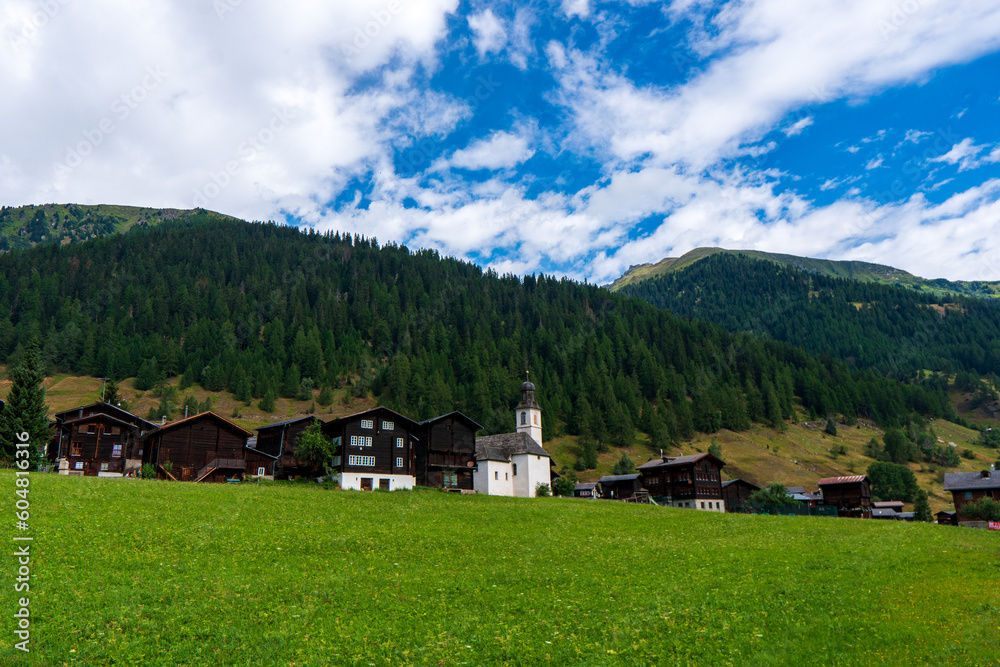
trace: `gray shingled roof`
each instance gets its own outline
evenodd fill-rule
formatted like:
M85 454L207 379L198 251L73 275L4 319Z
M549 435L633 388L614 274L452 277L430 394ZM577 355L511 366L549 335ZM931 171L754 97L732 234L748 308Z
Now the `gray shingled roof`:
M875 508L871 510L871 518L898 518L898 514L894 509L890 508Z
M513 455L530 454L552 458L537 442L526 433L518 432L476 438L476 460L510 461Z
M622 481L629 481L637 479L641 475L637 474L630 474L628 475L618 475L604 476L599 479L599 483L613 482Z
M985 471L989 474L985 478L980 472L964 473L946 473L944 480L944 491L1000 488L1000 472L994 471Z
M325 423L323 420L313 415L308 415L303 417L298 417L268 424L264 426L258 427L255 430L259 431L283 426L310 419L314 419L319 422L321 426Z
M574 486L576 490L592 490L596 488L597 483L578 483Z
M707 453L700 453L700 454L660 458L654 459L636 467L639 470L680 465L696 462L711 455Z

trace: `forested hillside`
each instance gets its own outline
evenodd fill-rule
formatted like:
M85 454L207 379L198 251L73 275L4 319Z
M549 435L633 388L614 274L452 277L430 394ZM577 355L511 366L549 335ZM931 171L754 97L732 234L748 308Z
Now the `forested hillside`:
M903 288L813 274L771 262L733 254L715 254L690 265L686 269L623 287L622 293L634 296L682 317L693 317L713 322L730 331L747 331L800 346L814 353L830 354L854 366L901 378L913 377L919 370L940 371L950 375L961 371L992 377L994 386L1000 386L995 376L1000 374L1000 302L955 296L944 298Z
M588 446L629 444L638 429L649 434L652 444L665 447L698 431L747 428L752 420L779 425L794 414L796 395L807 412L906 423L912 411L932 416L953 416L939 377L905 384L851 368L832 357L814 358L791 346L727 332L715 325L682 319L640 301L593 286L544 277L499 276L470 264L357 237L309 235L280 225L222 221L202 215L190 220L75 245L41 246L0 256L0 355L16 359L31 337L38 336L54 370L116 378L136 376L139 389L148 389L167 376L182 375L181 387L197 383L212 391L228 389L245 401L318 388L348 386L359 396L370 392L382 403L422 419L458 408L495 433L509 429L509 408L527 367L539 388L547 434L579 433Z

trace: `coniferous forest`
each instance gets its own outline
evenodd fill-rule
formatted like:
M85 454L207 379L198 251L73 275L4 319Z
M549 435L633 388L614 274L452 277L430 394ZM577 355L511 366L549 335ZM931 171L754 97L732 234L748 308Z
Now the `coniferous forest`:
M585 442L627 445L639 430L649 434L653 445L666 447L699 431L742 430L755 421L779 426L795 413L795 396L810 414L870 418L884 424L905 424L912 413L954 418L941 377L899 382L872 368L860 370L830 355L814 356L788 344L727 331L713 324L684 319L636 299L565 279L502 276L461 261L359 237L307 233L271 223L247 223L195 216L189 220L72 245L41 246L0 256L0 354L13 363L36 336L49 369L118 379L135 376L138 388L147 389L168 377L180 376L182 388L197 383L212 391L230 390L242 401L347 385L356 395L372 394L383 404L420 419L460 409L493 433L509 430L509 407L528 368L539 387L546 432L582 434Z
M949 374L964 372L982 376L1000 375L1000 302L954 295L946 297L888 285L837 278L808 273L787 266L733 254L719 253L700 260L682 270L623 287L622 292L646 301L682 317L691 317L713 322L730 331L746 331L803 347L807 351L832 355L862 369L872 369L884 375L907 378L924 369Z

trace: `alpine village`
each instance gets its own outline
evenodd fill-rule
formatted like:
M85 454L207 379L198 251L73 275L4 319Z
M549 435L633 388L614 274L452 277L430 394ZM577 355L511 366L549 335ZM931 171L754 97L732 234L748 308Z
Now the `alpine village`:
M833 262L710 249L653 266L635 267L608 288L537 276L501 276L469 264L360 237L306 233L269 223L247 223L209 212L50 205L3 210L0 346L9 360L3 454L11 461L13 416L47 399L60 406L36 422L38 469L69 476L157 479L177 483L268 483L291 480L321 482L356 492L429 489L522 498L552 495L709 511L899 520L998 529L997 419L1000 414L1000 305L994 285L924 281L885 266L852 265L853 279L839 278Z

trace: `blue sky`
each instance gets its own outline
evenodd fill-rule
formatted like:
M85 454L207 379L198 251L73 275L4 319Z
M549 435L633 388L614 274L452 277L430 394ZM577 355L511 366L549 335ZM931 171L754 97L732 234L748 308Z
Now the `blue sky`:
M937 0L749 0L723 3L697 0L600 2L596 0L508 3L445 0L359 0L351 3L298 0L267 6L235 0L142 3L9 0L0 11L0 85L5 90L0 141L0 204L74 202L189 208L196 205L247 218L355 232L416 247L429 247L509 273L544 272L604 283L633 265L711 245L889 264L923 276L1000 281L1000 4Z

